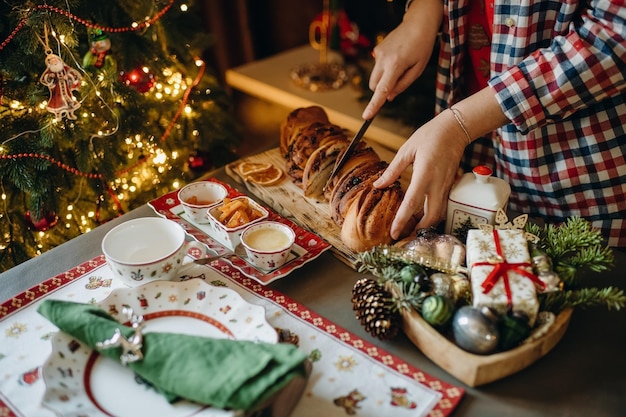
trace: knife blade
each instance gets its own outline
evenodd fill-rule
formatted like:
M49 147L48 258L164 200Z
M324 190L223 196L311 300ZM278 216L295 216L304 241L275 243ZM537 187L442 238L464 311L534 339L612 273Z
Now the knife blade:
M332 171L324 187L324 191L329 186L332 180L343 166L349 158L354 151L356 147L362 139L364 135L373 120L373 116L372 118L365 120L360 129L353 138L348 146L339 159L336 161Z

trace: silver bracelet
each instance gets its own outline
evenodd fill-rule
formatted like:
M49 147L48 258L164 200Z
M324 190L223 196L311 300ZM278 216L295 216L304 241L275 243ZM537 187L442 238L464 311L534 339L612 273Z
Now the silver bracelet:
M459 125L465 134L468 140L468 145L472 143L472 139L468 132L468 131L465 126L464 120L460 112L456 109L451 106L449 109L450 110L457 121Z

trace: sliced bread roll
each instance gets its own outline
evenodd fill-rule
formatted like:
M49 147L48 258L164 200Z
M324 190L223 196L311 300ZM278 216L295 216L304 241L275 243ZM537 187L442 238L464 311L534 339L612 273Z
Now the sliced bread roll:
M390 233L392 222L402 200L403 193L398 182L385 189L362 189L357 198L353 199L346 213L341 229L341 239L352 251L359 252L368 250L377 245L391 244L393 240Z
M329 122L327 114L321 106L311 106L310 107L300 108L293 110L282 123L280 127L280 144L279 148L282 155L286 156L290 145L299 135L300 131L306 128L311 124L316 122L323 123L327 123Z
M367 146L363 143L360 143L349 158L337 174L331 181L328 188L325 191L325 197L330 203L332 200L334 191L340 183L343 183L351 177L358 169L376 162L380 162L380 158L378 155L372 148Z
M327 143L339 141L347 141L347 137L342 129L335 125L328 123L314 122L307 127L301 130L299 135L289 146L287 153L287 172L298 185L302 186L303 171L311 155L321 146Z
M368 250L375 246L393 243L390 232L392 222L405 194L398 181L384 189L375 189L372 184L384 171L388 165L373 149L364 143L360 143L340 170L325 189L329 176L336 162L348 148L349 140L342 129L330 123L322 107L313 106L294 110L281 126L280 150L287 163L287 173L294 183L302 188L306 197L328 202L332 219L340 228L341 239L348 248L356 252ZM407 236L415 227L418 217L414 216L402 235Z
M316 199L318 201L325 201L324 192L324 188L333 169L338 157L348 145L348 140L334 140L336 141L326 143L311 154L303 171L302 186L305 196Z
M355 199L361 190L369 190L373 188L372 184L379 175L383 172L387 165L386 162L380 160L378 161L372 161L361 165L356 168L339 183L337 185L332 194L331 200L329 201L331 217L340 227L343 223L345 214L353 199Z

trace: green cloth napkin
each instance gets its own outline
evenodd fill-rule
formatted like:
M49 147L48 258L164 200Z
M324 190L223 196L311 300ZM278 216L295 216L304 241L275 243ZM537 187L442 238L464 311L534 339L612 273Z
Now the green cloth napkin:
M151 384L171 402L181 398L223 409L254 410L297 375L305 375L305 355L294 345L281 343L276 344L208 338L181 334L155 332L143 334L143 360L127 364L135 373ZM38 312L62 330L104 355L118 361L123 348L96 349L96 343L105 341L113 336L115 329L119 329L126 338L132 335L135 330L119 323L99 306L56 300L45 300L38 308Z

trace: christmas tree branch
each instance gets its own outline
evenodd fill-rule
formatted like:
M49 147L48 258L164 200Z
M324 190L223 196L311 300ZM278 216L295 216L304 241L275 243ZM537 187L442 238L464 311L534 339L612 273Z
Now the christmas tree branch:
M605 288L582 288L578 290L569 290L552 292L541 295L540 300L541 305L540 310L545 310L557 313L568 307L576 307L584 309L587 308L604 306L609 310L614 310L618 311L626 306L626 295L623 290L613 287L607 287Z
M526 226L527 231L539 237L540 241L539 246L552 260L555 272L557 272L567 288L576 286L580 273L585 270L596 272L603 272L611 269L614 262L614 255L611 249L605 246L600 231L593 228L589 222L579 217L571 217L564 223L559 225L549 224L542 226L531 223Z

